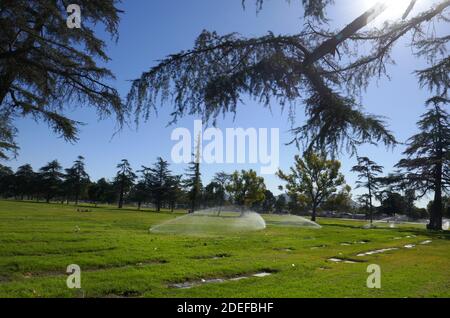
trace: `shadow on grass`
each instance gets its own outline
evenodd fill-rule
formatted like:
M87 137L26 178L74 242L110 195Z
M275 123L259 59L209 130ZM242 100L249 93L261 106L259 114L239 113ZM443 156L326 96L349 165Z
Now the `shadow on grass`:
M355 229L363 229L361 225L357 225L357 224L354 225L350 224L332 223L326 223L322 224L318 223L322 226L324 226L329 227L327 226L334 227L350 228Z
M64 207L77 209L78 208L83 208L99 210L106 210L116 212L124 212L122 211L131 212L156 213L160 214L179 215L187 214L187 211L181 210L174 210L173 212L168 210L163 210L159 212L153 209L143 208L139 209L136 207L125 207L120 209L115 205L107 205L101 204L97 205L88 203L81 203L77 205L72 202L68 204L54 201L48 203L44 201L28 200L20 200L2 199L1 201L5 202L18 203L33 204L50 206L57 207ZM79 212L82 213L89 213L87 212Z
M425 229L422 229L411 228L407 229L398 229L398 232L405 232L410 234L426 236L430 238L449 240L450 240L450 231L433 231Z
M369 229L365 229L360 225L355 224L355 225L350 224L332 223L326 223L320 225L330 227L335 227L355 229L379 231L379 230L396 232L397 233L404 233L416 235L426 236L430 238L450 240L450 231L434 231L412 227L396 228L381 227L377 227Z

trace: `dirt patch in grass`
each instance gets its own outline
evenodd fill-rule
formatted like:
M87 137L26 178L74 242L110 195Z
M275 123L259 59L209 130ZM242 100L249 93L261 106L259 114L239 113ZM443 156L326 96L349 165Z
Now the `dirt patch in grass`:
M211 259L215 260L227 258L231 257L231 254L225 253L218 253L220 254L208 255L203 255L190 257L193 259L200 260Z
M105 296L101 297L104 298L137 298L142 297L143 293L143 292L135 290L125 290L121 291L115 290L110 290L112 291L108 291Z

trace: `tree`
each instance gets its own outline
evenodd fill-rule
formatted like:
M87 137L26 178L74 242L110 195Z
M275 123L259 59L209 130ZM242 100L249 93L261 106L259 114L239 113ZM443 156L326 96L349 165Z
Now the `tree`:
M96 207L98 203L101 199L101 189L98 183L96 182L90 182L87 189L87 195L89 202L95 204Z
M443 197L443 216L447 218L450 218L450 197ZM431 214L434 204L434 200L432 200L428 203L427 208L427 209Z
M218 214L220 216L221 210L225 203L227 194L226 188L231 178L230 175L224 172L219 172L214 175L212 180L205 188L203 194L203 199L204 203L208 206L214 206L218 207Z
M273 194L270 190L266 190L265 193L264 197L265 197L263 202L262 203L262 211L266 213L271 213L275 208L277 200Z
M151 195L152 200L156 207L157 212L160 212L163 202L167 200L170 189L172 185L172 179L171 172L168 168L169 166L168 162L159 157L155 163L152 168L143 167L143 169L148 189Z
M189 167L186 173L187 177L184 181L184 186L187 190L191 208L190 207L191 213L195 212L199 204L202 192L203 187L201 179L200 164L195 162L189 163Z
M345 185L339 192L331 195L321 206L322 209L331 211L346 212L353 210L352 201L351 188L349 185Z
M185 194L182 189L182 177L181 175L177 175L175 176L171 176L168 180L168 186L167 199L169 203L170 208L172 212L174 211L176 203L183 198L184 194Z
M45 122L58 134L70 141L76 141L79 123L63 115L63 111L67 105L89 105L94 107L102 118L114 113L120 125L124 121L127 111L122 103L117 90L104 83L114 77L111 71L98 65L97 61L108 61L109 59L105 51L105 42L96 36L92 27L98 24L103 24L107 32L114 38L118 36L119 10L116 6L117 0L80 0L76 2L82 9L83 22L81 29L71 29L66 26L68 2L64 1L43 0L39 1L21 0L11 1L7 0L0 3L0 88L0 157L7 157L7 152L18 149L14 139L16 129L14 123L15 116L29 116L37 121Z
M286 204L286 199L284 195L279 195L276 200L275 207L276 214L277 213L283 213L286 208L287 202Z
M393 173L390 173L387 177L378 178L379 182L387 187L383 192L388 193L395 191L399 192L403 194L404 204L404 210L405 214L412 218L416 218L418 210L415 206L415 202L418 198L416 189L413 181L405 177L405 175L402 171L398 170Z
M443 199L444 205L444 216L448 218L450 218L450 196L447 197Z
M219 206L219 207L223 205L225 193L225 190L218 182L212 181L204 188L203 196L203 200L206 205L211 207L215 206Z
M223 195L219 203L220 206L223 206L225 202L227 193L226 194L226 190L227 186L231 179L231 175L222 171L217 173L216 173L213 179L213 183L214 181L218 186L218 193L224 194Z
M81 194L85 192L90 181L87 173L85 169L84 157L78 156L77 160L76 160L71 168L66 169L66 175L64 176L66 185L69 192L69 195L73 195L74 201L77 206Z
M373 79L387 75L387 64L393 63L392 50L399 41L411 36L410 42L414 55L426 59L431 67L416 71L420 84L445 94L450 84L450 58L446 53L445 46L450 37L435 35L433 23L449 23L446 14L450 5L450 0L441 0L436 4L430 3L426 9L416 13L416 0L412 0L401 19L386 22L382 28L371 27L371 23L389 9L390 1L380 1L342 28L334 31L332 25L323 23L326 18L326 8L337 2L329 0L303 0L304 13L308 21L299 33L291 35L276 35L271 32L267 35L249 39L236 32L222 36L213 31L204 31L198 36L193 49L170 55L135 80L128 95L127 104L138 109L137 115L141 114L147 117L160 106L168 102L173 106L173 123L186 114L199 115L206 119L215 120L221 113L236 112L238 104L246 94L268 106L275 98L281 106L288 105L295 107L298 101L305 101L307 120L305 125L293 129L298 141L306 141L309 150L313 148L326 149L328 153L334 153L343 145L353 152L358 145L365 142L381 142L387 145L394 145L396 141L393 135L386 129L384 121L379 117L367 114L359 107L358 98ZM256 0L258 7L262 8L263 0Z
M304 160L299 155L295 156L295 165L290 170L289 174L279 170L277 174L279 178L283 180L287 183L286 187L290 195L303 195L309 205L312 209L311 221L316 221L316 212L321 203L328 199L331 195L337 191L337 187L341 186L345 184L344 176L339 171L342 164L336 160L328 160L324 154L310 153L305 153Z
M57 160L53 160L39 170L39 176L42 190L45 195L46 202L50 204L50 200L56 196L61 193L62 179L64 175L62 172L62 168Z
M145 202L148 198L149 200L149 194L147 185L145 179L141 180L139 180L132 188L130 194L129 199L135 202L137 202L138 206L138 210L140 210L143 202Z
M383 173L383 167L377 164L366 157L357 157L358 164L354 166L351 170L353 172L357 172L358 174L357 188L366 188L368 192L366 197L363 198L367 200L369 211L370 223L373 224L373 197L375 193L379 188L379 184L380 182L377 178L378 174Z
M201 180L200 163L200 134L198 137L197 144L196 153L194 157L194 161L190 163L187 173L187 178L184 182L184 186L188 189L188 196L191 203L191 213L195 212L198 206L198 203L201 197L203 185Z
M308 201L309 201L305 194L301 193L287 193L288 195L287 205L287 209L290 214L297 215L309 214L310 209L310 205ZM280 186L281 190L283 190L283 186Z
M440 106L450 103L448 99L441 97L434 97L427 102L427 105L430 109L423 115L417 124L420 132L407 140L407 148L404 152L406 158L401 160L397 165L397 167L405 170L407 179L414 184L414 188L419 192L418 197L422 197L430 192L434 193L433 207L430 211L430 222L427 227L432 230L442 230L443 201L442 200L443 193L448 192L450 188L450 117L447 111Z
M401 194L393 192L388 192L386 197L382 202L380 208L381 212L390 215L400 214L406 210L406 204L405 199Z
M261 202L265 199L265 195L266 187L264 182L264 178L257 176L257 173L251 169L247 171L243 170L241 172L235 171L231 176L230 182L227 186L227 190L229 193L234 203L243 208L244 207L250 208L255 204Z
M360 211L364 213L365 215L370 217L370 207L369 200L369 196L367 193L358 196L357 199L358 202L360 207Z
M118 207L120 210L123 206L125 194L129 193L136 177L136 176L131 167L127 159L123 159L117 166L118 171L114 181L115 184L118 189L119 197Z
M104 178L100 178L97 182L95 187L97 188L97 194L96 196L98 201L104 203L112 204L116 202L117 196L116 186L112 183L108 181Z
M13 185L14 174L12 169L10 167L6 166L0 164L0 193L3 197L7 198L8 197L14 192Z
M34 193L36 186L36 175L32 167L28 163L17 168L14 176L15 182L16 191L23 201L25 195L30 199Z

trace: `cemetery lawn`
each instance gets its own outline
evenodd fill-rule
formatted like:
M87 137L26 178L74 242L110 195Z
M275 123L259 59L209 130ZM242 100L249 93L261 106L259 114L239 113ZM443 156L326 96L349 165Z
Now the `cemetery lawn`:
M28 202L0 201L0 297L238 297L450 297L450 232L428 232L420 225L404 225L394 228L363 229L364 221L318 219L321 229L313 229L268 225L265 230L243 233L227 233L220 235L187 236L149 233L149 227L182 215L182 211L157 213L148 210L138 211L133 208L118 209L110 206L74 206ZM368 277L367 267L370 263L381 266L381 289L370 289L365 285ZM72 263L81 267L81 289L68 289L66 269ZM390 248L398 248L375 254L357 256L365 252ZM258 273L270 274L263 277L254 277ZM76 212L86 208L91 212Z

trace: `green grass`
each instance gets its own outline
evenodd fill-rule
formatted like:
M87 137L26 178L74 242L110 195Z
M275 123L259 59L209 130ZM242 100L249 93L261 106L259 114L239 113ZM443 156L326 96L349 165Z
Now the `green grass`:
M430 233L418 226L376 229L361 229L365 222L324 219L318 219L322 229L313 229L270 225L263 231L209 236L189 236L149 233L149 227L181 215L168 213L138 212L128 208L122 211L109 207L91 208L92 212L84 213L77 212L75 207L53 204L0 201L0 297L259 297L450 297L450 233ZM220 283L204 284L188 289L172 288L171 284L204 279L233 277L255 273L269 270L273 275L261 278L256 277ZM71 290L66 287L66 266L77 263L82 269L81 290ZM382 271L382 289L368 289L366 285L368 264L379 264ZM413 249L401 249L364 257L355 256L360 252L389 247L402 247L407 244L417 244ZM335 263L327 260L333 257L346 258L359 261L353 264ZM425 240L433 240L428 246L418 244Z

